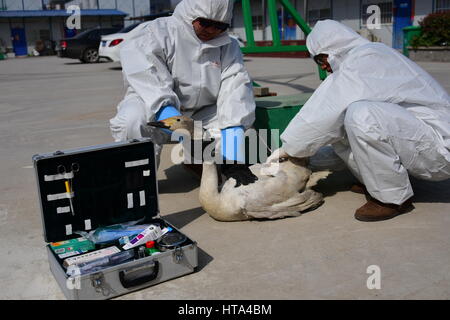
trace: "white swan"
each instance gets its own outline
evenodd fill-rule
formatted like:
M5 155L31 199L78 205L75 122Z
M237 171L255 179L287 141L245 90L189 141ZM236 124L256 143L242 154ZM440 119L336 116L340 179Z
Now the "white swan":
M204 162L199 197L200 202L204 210L213 218L220 221L235 221L248 220L256 218L274 219L292 216L299 216L303 211L317 207L324 201L321 194L310 189L319 180L326 177L330 172L322 172L312 173L306 166L306 161L293 158L279 164L280 168L274 176L263 176L258 174L258 165L253 171L258 177L257 181L248 185L235 187L236 182L232 177L224 183L220 193L218 186L218 177L215 163Z
M232 178L227 180L219 192L219 179L215 163L204 161L199 194L199 200L204 210L213 218L220 221L238 221L254 219L274 219L292 216L299 216L301 212L319 206L323 201L323 195L311 189L319 180L325 178L331 172L325 171L313 173L307 167L307 160L303 159L289 158L288 160L279 163L279 170L272 175L268 176L259 174L258 165L252 167L254 174L258 176L258 180L253 183L236 187L236 180ZM182 116L170 118L156 123L149 123L149 125L173 130L184 129L192 135L194 130L193 121L186 117Z

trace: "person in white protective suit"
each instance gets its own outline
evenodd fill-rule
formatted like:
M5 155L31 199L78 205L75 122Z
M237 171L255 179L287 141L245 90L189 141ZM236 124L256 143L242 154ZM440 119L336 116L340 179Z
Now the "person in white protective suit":
M411 210L413 192L409 179L409 175L419 179L438 181L450 178L450 97L442 87L426 72L417 65L393 49L381 43L371 43L346 26L331 20L318 22L307 38L308 50L322 69L332 72L318 88L281 135L283 145L270 156L268 162L289 156L302 158L312 156L323 146L332 144L336 152L362 184L353 186L352 191L368 194L368 202L356 211L355 218L364 221L375 221L388 219Z
M172 16L158 19L146 23L121 50L120 54L125 84L127 88L126 95L119 105L117 114L110 122L110 127L114 141L122 141L135 138L148 137L155 142L158 164L162 145L170 140L170 136L161 129L145 125L150 122L165 120L172 117L183 115L202 122L202 126L215 138L224 137L232 133L233 141L242 144L244 131L253 124L255 117L255 104L251 79L243 64L243 59L238 42L230 37L226 31L232 20L233 0L184 0L177 5ZM238 173L236 177L238 184L247 184L257 179L243 162L242 145L228 148L224 151L226 143L222 143L223 159L235 161L234 165L223 165L223 175Z

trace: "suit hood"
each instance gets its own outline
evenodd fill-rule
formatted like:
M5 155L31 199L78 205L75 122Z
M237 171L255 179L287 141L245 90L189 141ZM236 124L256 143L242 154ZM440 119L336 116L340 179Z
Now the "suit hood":
M315 56L319 54L328 54L329 58L328 59L333 70L334 71L338 69L342 61L345 59L348 52L357 47L370 43L370 41L362 37L350 28L338 22L331 20L325 20L321 21L318 21L312 31L307 38L307 47L312 56Z
M191 25L193 21L199 17L230 24L231 23L234 0L182 0L176 7L173 15Z

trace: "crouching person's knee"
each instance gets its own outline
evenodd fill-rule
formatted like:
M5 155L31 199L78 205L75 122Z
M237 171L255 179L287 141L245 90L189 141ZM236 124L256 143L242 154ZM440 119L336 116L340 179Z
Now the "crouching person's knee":
M367 101L359 101L351 103L348 107L346 111L344 120L344 124L346 128L357 128L368 124L373 122L374 120L371 114L370 106L371 102Z
M111 133L113 137L116 142L129 140L130 139L137 139L142 137L141 130L141 126L145 124L145 115L139 106L126 104L128 105L119 106L119 110L116 116L110 120L110 127Z
M110 121L110 128L113 139L117 142L123 141L127 140L127 131L128 133L127 126L127 122L126 117L122 116L118 114L113 118Z

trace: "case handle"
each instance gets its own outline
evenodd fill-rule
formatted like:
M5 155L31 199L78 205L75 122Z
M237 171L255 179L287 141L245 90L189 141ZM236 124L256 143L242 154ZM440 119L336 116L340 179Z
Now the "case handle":
M151 263L142 265L142 266L132 268L120 271L119 274L120 282L124 288L129 288L139 286L156 279L158 275L159 271L159 262L154 259ZM149 270L147 269L153 268L152 273L138 277L132 275L135 274L143 273L144 270Z

